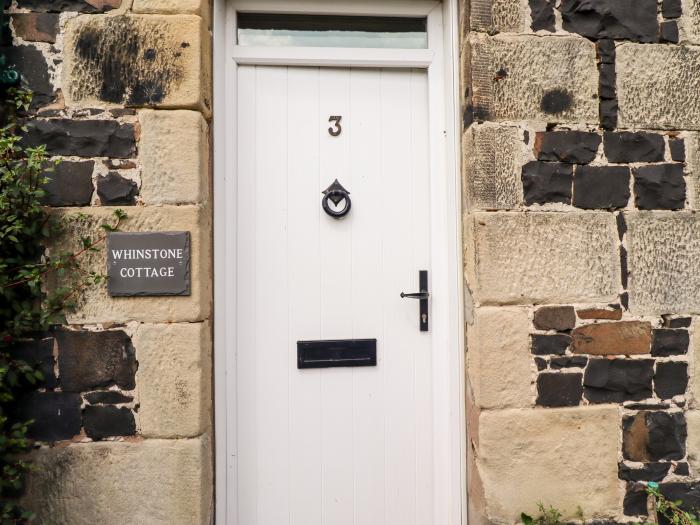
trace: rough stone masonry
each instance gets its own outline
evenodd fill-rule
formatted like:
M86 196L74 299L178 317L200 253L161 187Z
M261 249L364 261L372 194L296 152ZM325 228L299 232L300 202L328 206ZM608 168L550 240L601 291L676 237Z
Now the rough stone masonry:
M559 506L568 520L580 505L588 519L611 524L642 520L647 508L638 482L655 480L666 495L700 507L700 386L696 330L700 306L700 114L700 0L464 0L460 3L465 285L471 302L466 309L468 365L469 495L471 523L514 523L522 512L535 513L538 501ZM40 365L49 380L22 404L23 416L35 419L34 436L42 442L26 500L42 522L72 524L207 524L212 515L211 266L210 152L211 78L210 5L204 0L14 0L7 5L14 34L2 50L35 92L35 118L24 140L28 144L46 144L50 155L64 160L50 178L47 203L71 222L76 233L65 242L78 244L81 234L96 230L115 206L128 207L128 230L184 230L192 233L192 295L186 298L109 298L103 289L86 290L69 324L22 348L27 359ZM103 268L104 252L88 259L97 270Z
M579 505L589 521L623 523L646 519L646 497L639 482L657 481L663 493L694 508L700 505L700 419L696 329L700 303L699 151L700 107L697 95L700 61L700 2L693 0L476 0L461 3L461 30L465 282L471 299L467 312L470 523L514 523L522 512L535 513L539 501L559 507L572 520Z
M100 225L118 206L129 212L123 231L190 231L192 244L192 294L187 297L110 298L103 286L85 290L68 324L21 348L25 360L40 365L48 381L21 403L21 417L35 420L31 436L43 443L34 455L38 468L30 477L24 504L37 513L36 522L74 525L117 524L189 525L210 523L213 509L213 473L211 369L211 243L209 118L211 113L209 4L204 0L15 0L4 4L11 21L12 39L1 43L3 52L35 94L32 119L23 141L29 145L45 144L50 155L63 161L49 175L46 203L65 219L74 233L60 242L78 247L82 235L99 231ZM104 273L105 255L103 251L87 256L88 269Z

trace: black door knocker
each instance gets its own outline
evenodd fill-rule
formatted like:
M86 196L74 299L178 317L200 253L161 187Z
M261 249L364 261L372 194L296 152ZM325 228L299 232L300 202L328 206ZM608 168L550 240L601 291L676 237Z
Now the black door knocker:
M327 214L335 219L340 219L346 216L349 212L351 208L351 200L349 196L350 193L336 180L323 192L324 196L322 199L322 207ZM332 209L328 203L329 199L336 207L343 201L345 201L345 205L342 209L336 210Z

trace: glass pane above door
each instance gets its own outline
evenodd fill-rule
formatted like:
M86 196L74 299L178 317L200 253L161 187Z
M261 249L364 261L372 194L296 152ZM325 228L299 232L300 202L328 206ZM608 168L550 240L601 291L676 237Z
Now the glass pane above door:
M360 48L387 48L424 49L428 47L426 18L351 16L278 14L256 13L238 13L238 45L245 46L329 47Z

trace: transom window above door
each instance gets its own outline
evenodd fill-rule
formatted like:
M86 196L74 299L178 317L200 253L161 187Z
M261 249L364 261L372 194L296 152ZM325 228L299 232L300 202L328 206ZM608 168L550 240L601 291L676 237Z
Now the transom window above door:
M406 17L345 16L327 15L305 15L266 13L238 13L237 44L243 46L331 47L356 48L385 48L426 49L428 45L426 18Z

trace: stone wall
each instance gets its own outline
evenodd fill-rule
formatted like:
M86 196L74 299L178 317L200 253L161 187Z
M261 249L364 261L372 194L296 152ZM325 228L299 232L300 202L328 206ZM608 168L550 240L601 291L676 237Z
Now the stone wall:
M103 286L81 290L78 310L69 316L68 325L21 349L28 360L41 364L47 383L21 403L21 416L34 419L31 434L42 443L35 455L39 468L30 478L25 504L37 513L37 522L75 525L100 523L189 525L210 523L213 505L211 360L211 239L209 122L211 109L209 5L203 0L15 0L5 6L11 15L12 41L4 41L2 50L35 93L32 122L24 139L28 145L45 144L50 155L63 161L49 177L47 202L67 223L73 232L56 243L61 247L78 246L83 235L100 233L100 225L118 206L129 213L121 231L191 231L192 244L192 294L188 297L109 298ZM105 272L104 242L99 251L85 256L88 269Z
M698 85L700 4L692 0L473 0L461 4L464 232L465 276L471 303L467 313L470 523L513 523L521 512L535 513L538 501L558 506L569 520L580 505L587 519L615 523L638 521L646 514L646 498L639 481L659 481L663 492L696 508L700 502L700 414L698 400L696 316L700 311L700 224L698 220L700 177L698 161L700 118Z

